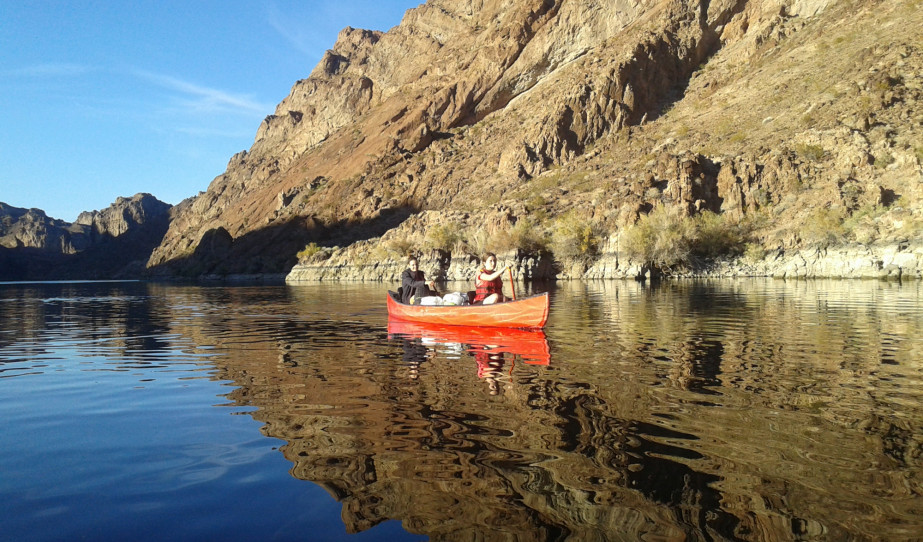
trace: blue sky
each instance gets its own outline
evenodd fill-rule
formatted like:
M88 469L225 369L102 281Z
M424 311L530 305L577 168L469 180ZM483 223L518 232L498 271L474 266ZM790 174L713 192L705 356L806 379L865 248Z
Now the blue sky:
M98 1L3 0L0 4L0 202L23 208L40 208L52 217L74 222L80 212L103 209L118 197L147 192L172 205L207 188L214 177L223 173L232 154L251 147L258 125L288 93L295 82L306 77L345 26L386 31L399 23L405 11L424 0L288 1L107 0Z

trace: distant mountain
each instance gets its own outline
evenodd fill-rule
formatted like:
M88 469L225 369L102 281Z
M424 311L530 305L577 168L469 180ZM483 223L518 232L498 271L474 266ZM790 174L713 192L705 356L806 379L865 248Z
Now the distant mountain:
M145 265L155 247L161 243L169 225L171 205L162 202L149 194L138 194L131 198L119 198L106 210L81 213L75 224L48 217L42 210L15 208L0 202L0 280L104 279L121 278L140 278L146 274Z

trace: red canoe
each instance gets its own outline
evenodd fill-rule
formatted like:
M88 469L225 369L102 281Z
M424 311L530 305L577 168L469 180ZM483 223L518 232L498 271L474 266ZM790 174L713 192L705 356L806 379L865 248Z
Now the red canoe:
M440 306L430 306L408 305L399 302L390 294L386 295L389 317L406 321L447 325L501 327L512 328L542 328L547 320L549 309L549 301L548 292L538 295L507 302L488 305Z

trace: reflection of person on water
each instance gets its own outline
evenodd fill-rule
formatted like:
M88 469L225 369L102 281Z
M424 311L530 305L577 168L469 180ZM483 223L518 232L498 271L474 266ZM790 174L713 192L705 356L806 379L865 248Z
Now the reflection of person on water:
M422 363L426 361L427 357L427 348L418 340L404 338L403 341L403 361L409 370L409 375L412 380L417 380L419 376L419 369Z
M471 348L474 350L474 355L478 368L478 377L484 379L488 385L490 395L498 395L500 386L498 380L502 374L502 370L505 364L505 358L503 353L494 351L488 346L479 346Z
M484 266L478 272L475 283L476 291L474 301L475 304L491 304L508 300L502 293L502 274L510 268L505 266L499 270L495 269L497 264L497 258L495 254L488 252L483 257Z
M416 256L411 256L408 260L408 268L403 271L402 278L401 302L407 304L413 304L423 298L434 294L435 290L435 281L426 282L424 272L419 269L419 263Z

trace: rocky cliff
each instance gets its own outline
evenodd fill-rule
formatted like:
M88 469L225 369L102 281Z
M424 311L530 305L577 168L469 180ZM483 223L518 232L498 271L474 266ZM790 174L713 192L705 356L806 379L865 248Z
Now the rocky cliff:
M119 198L105 210L81 213L76 222L70 223L49 217L38 209L20 209L0 203L0 280L100 279L111 278L139 278L145 274L145 264L154 248L162 241L169 223L171 206L148 194L138 194L130 198Z
M301 260L292 277L375 275L374 267L398 268L407 250L425 251L441 261L469 259L487 249L507 253L532 273L554 276L626 276L645 272L702 273L729 259L731 273L764 269L773 262L883 245L901 250L899 276L920 275L919 248L922 222L923 60L919 44L923 19L918 0L850 0L590 1L517 0L508 2L432 0L407 12L400 25L385 33L346 28L326 56L259 127L253 147L236 155L205 192L179 205L167 234L147 264L155 274L285 273Z

